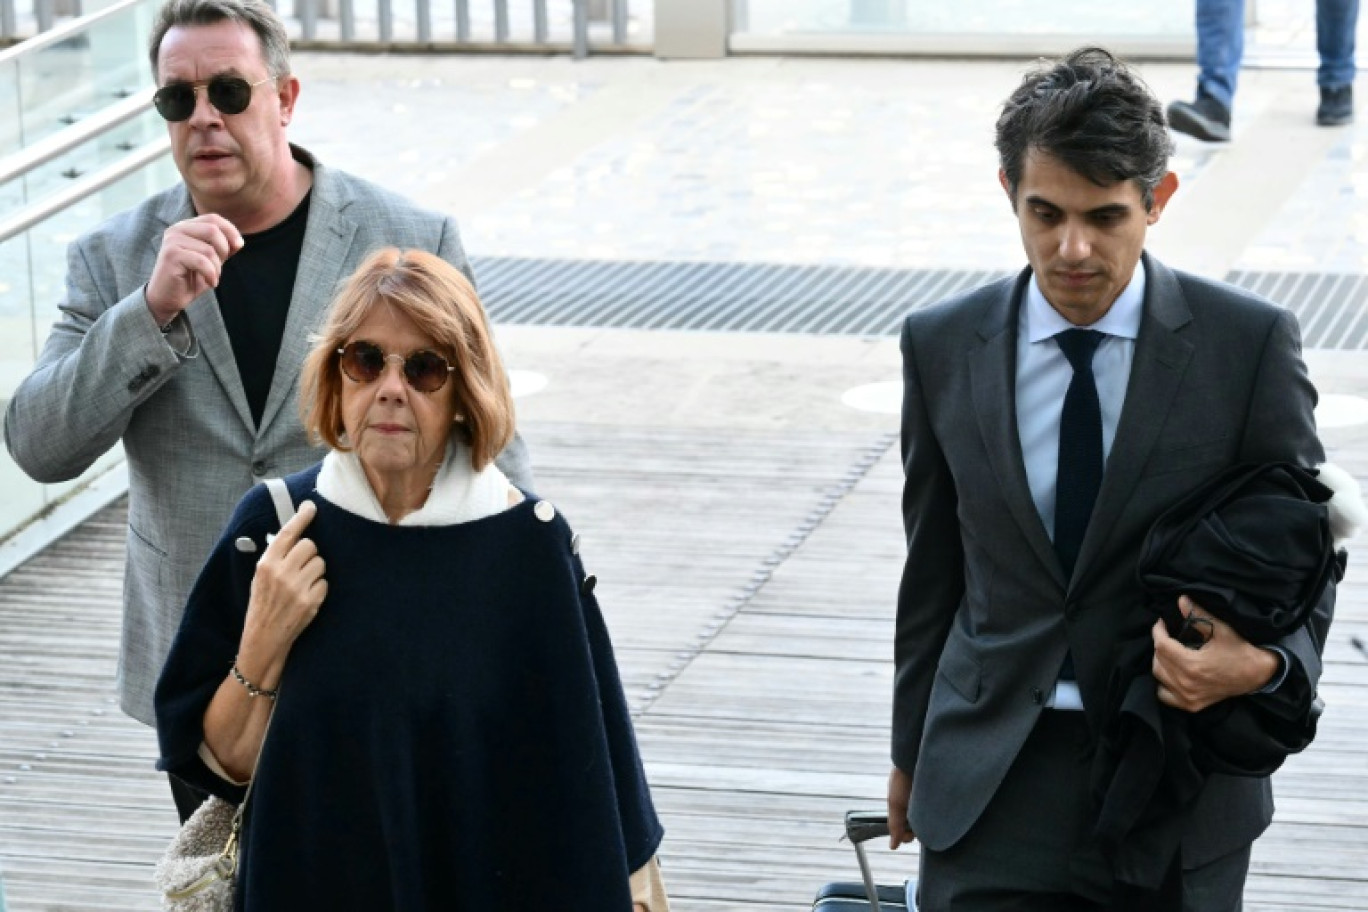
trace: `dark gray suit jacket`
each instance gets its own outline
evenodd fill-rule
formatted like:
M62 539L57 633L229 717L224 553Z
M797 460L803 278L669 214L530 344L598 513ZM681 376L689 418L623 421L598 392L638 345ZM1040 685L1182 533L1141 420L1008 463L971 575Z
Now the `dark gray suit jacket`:
M915 777L909 819L922 844L939 851L954 845L981 815L1037 720L1067 650L1071 650L1090 728L1097 733L1109 674L1123 638L1147 637L1155 618L1145 607L1136 580L1137 558L1145 533L1158 515L1204 479L1232 464L1285 461L1314 467L1325 460L1314 427L1315 392L1302 361L1297 323L1291 313L1233 287L1174 271L1146 255L1146 298L1126 398L1097 502L1072 579L1066 581L1029 490L1017 429L1014 389L1018 311L1030 270L907 317L902 335L905 393L901 441L906 479L902 506L909 549L898 601L892 762ZM1271 789L1267 780L1212 777L1186 829L1182 854L1190 867L1253 841L1272 819ZM1320 653L1334 600L1333 587L1308 626L1282 644L1292 657L1289 686L1303 693L1320 679Z
M303 358L339 283L370 253L383 246L426 249L470 274L454 219L418 208L387 190L317 163L298 147L295 156L313 167L313 188L302 251L284 336L260 426L253 421L214 291L199 296L184 312L193 340L187 357L177 354L155 324L143 298L166 228L195 214L187 189L180 184L111 219L70 245L63 315L52 331L33 371L18 387L5 415L5 441L16 463L36 481L53 482L74 478L122 440L130 477L128 538L118 682L123 710L135 718L153 725L153 691L192 585L239 499L262 478L289 474L319 461L323 452L309 445L298 417L297 382ZM531 472L520 438L499 456L499 465L516 484L530 488Z

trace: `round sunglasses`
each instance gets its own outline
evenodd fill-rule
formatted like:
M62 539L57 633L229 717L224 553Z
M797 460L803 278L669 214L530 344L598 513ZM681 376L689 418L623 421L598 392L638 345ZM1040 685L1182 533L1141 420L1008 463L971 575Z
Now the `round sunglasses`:
M399 359L402 365L402 372L408 385L417 392L432 393L444 387L450 373L455 369L441 354L428 350L415 351L405 357L395 353L386 353L379 345L366 341L354 341L337 350L340 366L345 376L358 383L370 383L379 379L390 359Z
M168 122L180 122L189 119L194 112L198 90L204 87L210 104L224 116L240 114L250 105L254 88L274 78L269 76L252 84L240 77L220 75L200 82L172 82L158 89L153 96L154 104L159 114Z

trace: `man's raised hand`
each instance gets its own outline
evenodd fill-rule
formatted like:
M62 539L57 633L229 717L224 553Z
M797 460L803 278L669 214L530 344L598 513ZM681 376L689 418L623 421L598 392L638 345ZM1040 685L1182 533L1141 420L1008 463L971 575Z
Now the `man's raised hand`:
M165 230L152 275L147 284L145 294L148 307L158 326L166 326L198 296L219 284L223 263L242 248L244 241L236 227L226 219L216 214L206 214L176 223Z

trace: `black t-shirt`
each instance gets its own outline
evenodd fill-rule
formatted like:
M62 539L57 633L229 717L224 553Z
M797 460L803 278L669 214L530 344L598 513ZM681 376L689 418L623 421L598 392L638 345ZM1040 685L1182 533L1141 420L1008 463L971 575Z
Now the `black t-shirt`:
M305 233L312 190L285 220L262 232L243 235L244 247L224 262L216 295L254 422L259 426L266 403L283 337Z

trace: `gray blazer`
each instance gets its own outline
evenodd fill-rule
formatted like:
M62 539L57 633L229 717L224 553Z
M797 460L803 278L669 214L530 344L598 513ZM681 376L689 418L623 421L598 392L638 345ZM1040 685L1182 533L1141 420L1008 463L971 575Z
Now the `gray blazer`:
M914 777L909 822L923 845L941 851L955 844L979 818L1032 729L1068 649L1072 654L1089 725L1097 733L1109 674L1122 638L1147 637L1155 617L1145 608L1135 575L1140 545L1153 519L1201 481L1231 464L1285 461L1311 466L1324 461L1312 418L1316 395L1301 358L1298 328L1291 313L1230 286L1179 273L1146 256L1146 297L1127 395L1092 519L1071 581L1065 578L1030 493L1017 430L1014 388L1018 309L1030 270L907 317L902 336L905 390L901 443L906 477L902 506L908 546L896 624L893 762ZM1271 787L1266 779L1211 778L1186 829L1182 855L1188 867L1209 861L1252 841L1272 819ZM1285 694L1304 693L1320 679L1320 652L1334 600L1333 587L1306 628L1282 643L1292 658Z
M323 456L306 439L297 413L297 383L301 364L335 290L367 254L384 245L427 249L470 274L454 219L420 209L400 197L360 179L324 167L296 147L296 157L313 167L313 188L304 241L283 341L260 427L255 427L214 292L205 292L184 311L191 348L180 357L155 324L143 297L166 228L195 214L187 189L180 184L113 218L69 246L66 296L55 326L32 373L20 384L6 412L5 442L16 463L35 480L52 483L76 477L122 439L130 477L124 620L118 666L118 684L123 710L146 724L154 724L153 691L192 584L240 497L259 480L300 470ZM519 486L532 486L525 445L518 438L498 459L500 467Z

